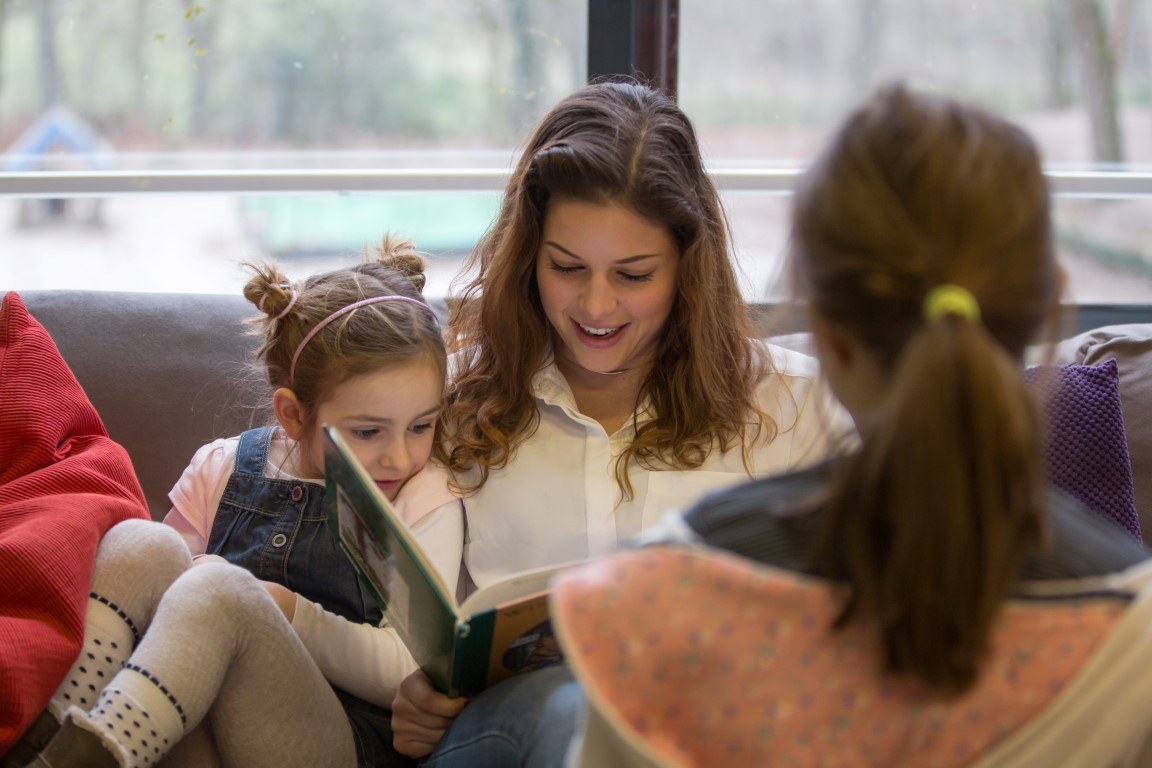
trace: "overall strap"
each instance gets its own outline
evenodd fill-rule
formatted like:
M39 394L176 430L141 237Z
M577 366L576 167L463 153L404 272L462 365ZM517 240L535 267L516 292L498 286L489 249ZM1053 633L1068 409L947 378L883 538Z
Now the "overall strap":
M247 431L241 434L235 461L235 472L258 477L263 477L272 439L275 434L277 427L263 427Z

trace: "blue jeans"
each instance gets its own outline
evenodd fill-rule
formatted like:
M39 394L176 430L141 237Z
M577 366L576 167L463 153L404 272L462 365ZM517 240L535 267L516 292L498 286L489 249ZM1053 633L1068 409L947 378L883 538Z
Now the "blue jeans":
M566 665L558 665L515 676L495 685L473 698L457 717L433 753L419 763L427 768L504 768L515 766L526 768L543 768L562 765L568 748L584 710L583 693Z

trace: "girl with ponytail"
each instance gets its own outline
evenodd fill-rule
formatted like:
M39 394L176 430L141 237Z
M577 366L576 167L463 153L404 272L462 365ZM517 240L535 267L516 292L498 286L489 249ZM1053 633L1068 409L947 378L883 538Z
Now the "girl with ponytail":
M1047 484L1042 405L1022 376L1022 354L1057 311L1062 275L1054 253L1048 191L1037 148L1025 130L981 108L893 84L881 89L851 115L805 175L795 195L792 223L791 266L799 299L807 304L822 371L836 396L852 414L862 441L856 451L811 472L807 479L821 489L811 513L819 523L790 555L807 571L845 585L836 627L866 621L879 633L884 671L918 680L940 693L961 694L976 682L1000 608L1022 578L1089 577L1142 560L1146 553L1124 533L1098 521ZM724 538L716 510L731 523L735 496L760 512L793 501L779 498L771 479L701 503L686 516L690 525L715 542L740 550L740 544ZM770 537L780 518L766 514L759 535Z
M1147 551L1127 534L1050 487L1045 471L1043 406L1022 375L1022 354L1056 312L1062 277L1054 253L1049 194L1037 148L1023 129L981 108L892 84L854 110L804 176L794 198L790 259L798 297L808 308L818 358L831 389L853 417L861 440L850 452L812 468L756 481L708 496L647 540L690 544L689 550L656 547L632 550L561 576L553 595L553 625L593 708L572 765L622 765L618 755L638 750L683 765L742 764L946 765L1130 765L1105 755L1135 754L1145 721L1143 686L1116 686L1128 669L1142 674L1152 649L1147 637ZM1075 685L1093 686L1094 711L1078 697L1056 698ZM1091 661L1110 671L1098 683L1075 677ZM1093 656L1099 647L1116 649L1106 662ZM663 600L661 586L675 581L675 595ZM1046 759L1031 750L1048 737ZM633 649L618 638L642 638Z

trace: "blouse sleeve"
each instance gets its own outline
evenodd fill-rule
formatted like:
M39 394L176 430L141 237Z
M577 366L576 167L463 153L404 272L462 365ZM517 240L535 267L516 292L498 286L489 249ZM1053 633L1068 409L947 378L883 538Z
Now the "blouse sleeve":
M824 379L820 376L817 361L808 355L781 347L767 344L774 366L787 388L788 397L793 403L792 408L780 407L782 396L772 384L773 376L761 384L758 393L761 405L771 412L776 409L793 414L779 426L790 441L788 469L798 469L823 461L846 444L850 445L855 439L855 428L850 416L831 392Z
M463 556L464 536L464 512L462 502L457 498L439 507L416 523L412 528L417 540L448 587L450 594L454 594L458 583Z

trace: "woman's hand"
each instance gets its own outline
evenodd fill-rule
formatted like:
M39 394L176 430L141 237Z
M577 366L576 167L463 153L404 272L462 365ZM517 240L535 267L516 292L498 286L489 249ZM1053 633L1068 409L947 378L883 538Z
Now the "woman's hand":
M467 702L464 698L450 698L436 691L427 677L422 671L417 670L406 678L401 684L392 706L392 726L394 734L394 746L400 753L415 758L424 757L432 752L448 728Z

